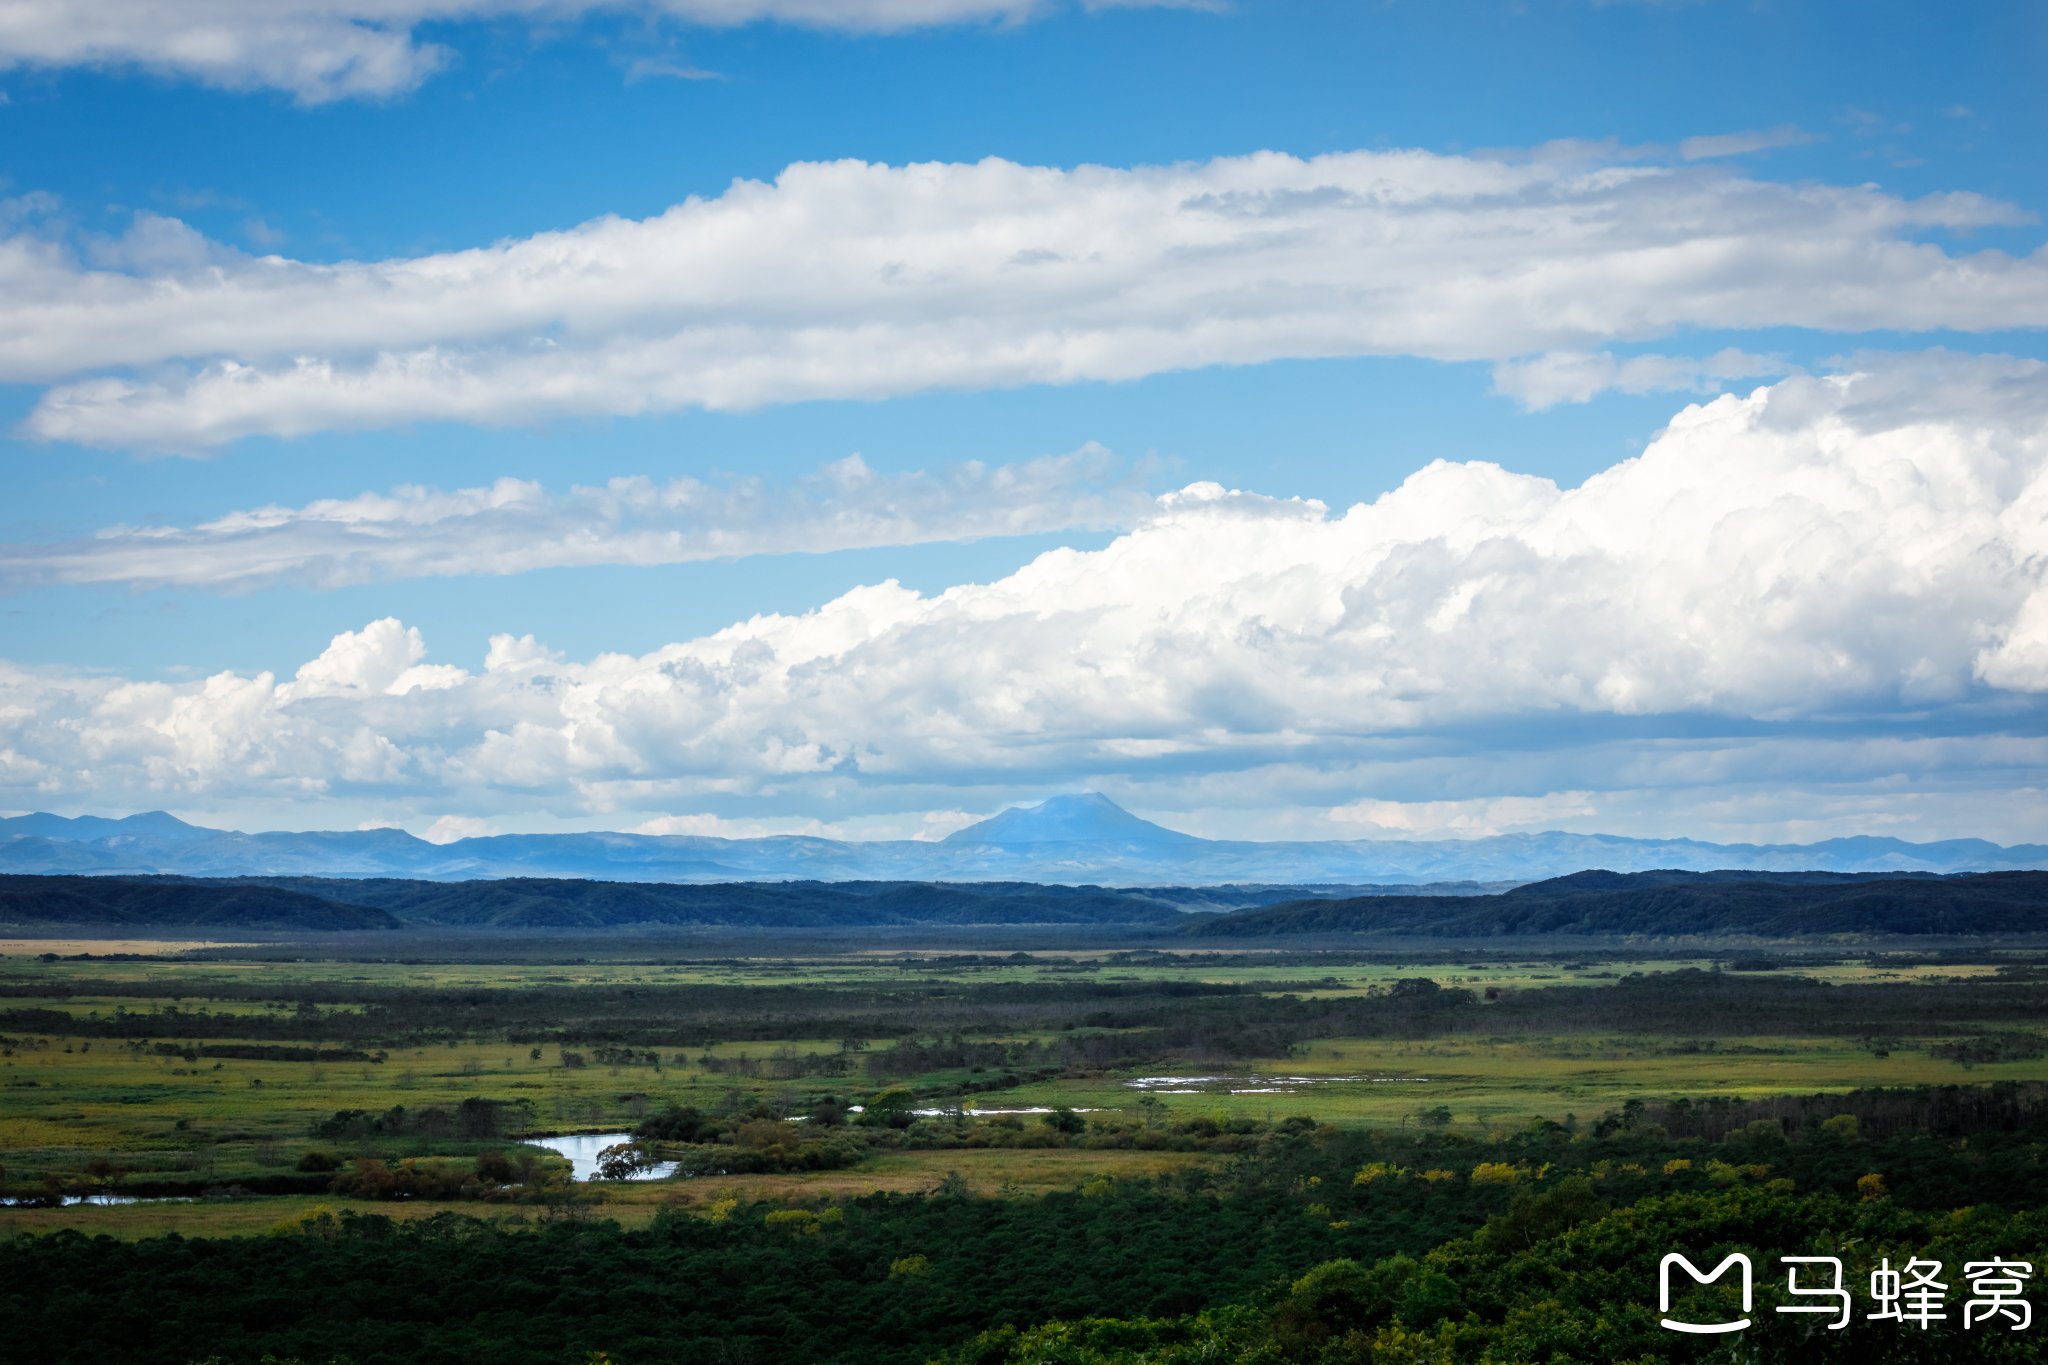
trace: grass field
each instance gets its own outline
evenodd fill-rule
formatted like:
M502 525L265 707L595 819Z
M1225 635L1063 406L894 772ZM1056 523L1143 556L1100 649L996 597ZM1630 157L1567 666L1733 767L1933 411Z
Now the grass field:
M1966 1078L1955 1064L1912 1052L1879 1059L1839 1038L1743 1038L1736 1049L1672 1055L1677 1039L1563 1036L1494 1042L1443 1044L1334 1039L1321 1042L1286 1062L1204 1069L1195 1094L1166 1093L1175 1086L1154 1091L1171 1108L1231 1117L1287 1117L1301 1112L1339 1125L1398 1126L1417 1110L1446 1105L1461 1127L1521 1126L1533 1117L1591 1119L1635 1096L1805 1094L1865 1087L1955 1083ZM987 1105L1064 1103L1079 1108L1131 1106L1134 1075L1112 1075L1018 1088ZM2048 1078L2048 1064L2031 1061L1982 1065L1967 1077L1975 1081Z
M1084 978L1099 981L1187 980L1243 984L1285 979L1299 994L1383 986L1403 977L1427 976L1447 986L1601 985L1619 972L1709 968L1715 959L1705 955L1660 955L1654 950L1601 960L1502 957L1488 948L1445 961L1362 961L1359 954L1281 954L1267 951L1082 953L1034 952L1030 963L959 963L957 955L871 952L807 958L716 959L668 963L617 961L562 963L260 961L176 960L186 949L234 945L63 940L0 940L0 969L11 980L162 982L162 1001L205 999L208 982L275 983L281 993L300 983L452 987L527 987L544 985L689 984L763 985L908 982L942 979L976 983ZM1888 964L1864 952L1814 952L1809 948L1795 951L1801 974L1836 984L1856 981L1949 979L1996 975L1995 962ZM78 953L162 953L153 961L40 960L47 951L69 958ZM80 1011L109 1007L110 1002L74 1000ZM2015 950L2015 960L2039 955Z
M14 1124L32 1124L41 1142L0 1141L0 1153L21 1146L57 1145L138 1152L195 1149L233 1136L235 1142L283 1141L294 1161L310 1124L339 1110L450 1105L472 1096L532 1103L537 1127L557 1131L595 1130L636 1123L661 1096L707 1094L720 1079L700 1071L563 1067L558 1056L533 1060L530 1048L476 1041L392 1053L385 1063L322 1063L234 1060L196 1062L134 1053L118 1042L53 1039L49 1047L0 1059L0 1134Z
M842 1038L663 1048L661 1065L565 1065L562 1050L477 1037L390 1050L382 1062L320 1063L160 1056L121 1039L18 1039L0 1061L0 1166L14 1189L103 1158L136 1179L236 1184L291 1172L307 1150L335 1147L310 1131L337 1111L448 1108L474 1097L530 1104L531 1132L622 1132L672 1103L728 1112L757 1098L794 1106L826 1092L858 1104L879 1086L865 1075L777 1082L706 1070L699 1061L841 1051ZM1061 1107L1136 1115L1149 1097L1169 1116L1283 1119L1301 1114L1345 1126L1398 1127L1439 1106L1470 1133L1521 1126L1533 1117L1593 1119L1635 1096L1800 1094L1865 1087L2048 1078L2048 1060L1989 1062L1966 1074L1917 1046L1881 1057L1843 1037L1730 1038L1558 1034L1434 1042L1322 1038L1287 1057L1226 1065L1170 1065L1076 1074L928 1104L987 1110ZM874 953L800 959L534 964L222 960L42 961L44 951L165 951L174 945L10 940L0 976L13 990L8 1007L52 1009L82 1021L179 1009L266 1020L265 1044L276 1045L293 1016L293 990L308 983L443 990L636 984L784 986L921 982L1189 980L1261 985L1302 997L1383 989L1406 977L1472 987L1606 986L1625 973L1711 966L1707 958L1499 958L1387 963L1340 955L1037 954L1034 961L950 961ZM1024 1194L1083 1183L1102 1174L1155 1174L1208 1158L1195 1153L997 1149L879 1152L852 1170L607 1187L603 1216L643 1220L664 1202L701 1208L712 1184L745 1198L803 1199L880 1190L927 1190L953 1171L980 1192ZM70 1226L122 1235L260 1232L328 1198L281 1194L253 1201L0 1209L0 1233ZM1817 956L1798 972L1832 982L1954 983L1997 974L1996 955L1969 964L1906 962L1863 955ZM407 1139L362 1145L339 1154L474 1156L477 1145ZM94 980L149 987L138 995L63 995L64 985ZM973 1078L963 1072L914 1077L907 1083L931 1093ZM229 981L276 997L222 1001L207 993ZM377 1206L399 1216L418 1216L440 1205ZM470 1203L465 1213L505 1212Z
M588 1215L632 1227L647 1224L664 1206L702 1213L721 1199L770 1200L794 1205L870 1194L928 1192L954 1174L983 1197L1030 1197L1087 1183L1102 1177L1160 1176L1189 1165L1214 1165L1215 1159L1196 1154L1095 1151L1008 1151L886 1152L855 1170L720 1178L700 1181L647 1181L597 1186L604 1199ZM367 1203L324 1194L263 1197L239 1202L153 1201L122 1205L68 1205L61 1208L0 1208L0 1236L70 1228L127 1239L156 1236L175 1231L188 1236L256 1236L311 1216L319 1209L356 1211L410 1219L451 1211L474 1217L534 1220L536 1211L466 1202Z
M1866 1086L1953 1083L1964 1078L1956 1065L1910 1051L1879 1059L1839 1038L1747 1038L1725 1051L1672 1053L1678 1039L1562 1036L1487 1042L1423 1043L1336 1039L1317 1042L1291 1059L1205 1067L1162 1067L1029 1084L962 1102L986 1110L1063 1105L1131 1111L1150 1092L1170 1109L1241 1116L1308 1114L1339 1123L1393 1124L1417 1108L1448 1104L1461 1122L1513 1122L1572 1109L1590 1117L1634 1094L1801 1093ZM766 1096L789 1085L705 1072L697 1067L564 1068L553 1054L532 1061L528 1048L477 1042L394 1053L384 1065L228 1060L187 1065L182 1059L138 1056L101 1042L90 1053L54 1040L52 1048L0 1060L0 1151L52 1145L125 1151L184 1150L227 1133L298 1143L311 1123L340 1110L449 1105L471 1096L531 1102L539 1129L589 1132L632 1124L669 1102L707 1106L734 1089ZM2048 1072L2039 1061L1977 1066L1974 1081L2039 1078ZM856 1098L876 1083L854 1076L841 1083L815 1077L798 1088ZM763 1044L723 1043L707 1051L715 1057L768 1053ZM790 1043L795 1051L833 1051L837 1042ZM1186 1085L1138 1084L1179 1075Z
M63 956L90 954L177 955L200 949L249 947L254 945L229 940L195 939L0 938L0 960L11 958L36 958L45 953L54 953Z

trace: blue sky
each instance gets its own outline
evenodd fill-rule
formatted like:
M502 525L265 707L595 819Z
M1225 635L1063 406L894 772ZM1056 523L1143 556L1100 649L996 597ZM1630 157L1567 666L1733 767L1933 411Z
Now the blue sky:
M2037 5L1714 3L995 5L970 0L626 4L242 2L149 7L32 4L0 71L10 326L0 330L6 505L0 565L0 807L115 813L158 806L238 827L613 828L924 837L1014 801L1090 786L1179 828L1270 837L1430 837L1547 827L1729 839L1869 833L2044 840L2040 707L2048 640L2030 491L2041 474L2047 19ZM1656 442L1687 406L1773 384L1749 409L1709 409Z

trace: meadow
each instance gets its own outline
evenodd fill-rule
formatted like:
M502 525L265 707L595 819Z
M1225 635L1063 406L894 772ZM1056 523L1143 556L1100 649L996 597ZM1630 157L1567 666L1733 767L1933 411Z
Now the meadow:
M13 940L0 968L8 1025L0 1025L0 1168L17 1199L57 1182L112 1192L239 1190L235 1201L0 1209L0 1229L72 1226L143 1236L161 1230L243 1232L324 1197L323 1173L298 1170L308 1153L459 1161L542 1134L627 1132L669 1108L801 1116L827 1100L849 1110L886 1088L908 1089L918 1109L959 1122L1064 1106L1100 1123L1312 1119L1337 1126L1402 1129L1424 1114L1483 1131L1513 1131L1534 1118L1587 1123L1637 1097L1779 1095L1957 1083L1966 1072L1931 1049L1954 1039L2012 1029L2009 1009L1971 1018L1972 984L2024 990L2035 960L2022 950L1959 955L1784 953L1751 965L1711 955L1373 957L1352 953L1082 951L987 954L849 952L805 957L664 959L633 942L605 961L356 961L275 947ZM1607 990L1627 979L1749 979L1775 987L1794 977L1867 991L1884 987L1908 1041L1888 1048L1849 1033L1754 1033L1755 1020L1723 1020L1725 1031L1609 1028L1569 1007L1511 1021L1502 1004ZM852 1169L732 1174L721 1185L746 1198L932 1189L950 1173L976 1191L1069 1189L1106 1175L1158 1174L1217 1161L1206 1153L1077 1149L875 1150ZM1413 1016L1374 1035L1294 1036L1226 1049L1162 1046L1154 1017L1104 1018L1097 1005L1159 990L1230 991L1193 1002L1255 1013L1390 1002L1399 982L1420 980L1470 997L1466 1024ZM540 1012L582 999L691 998L701 990L784 1022L765 1036L698 1037L661 1019L601 1015L549 1042L490 1003L541 998ZM890 1075L874 1060L920 1031L1045 1054L1080 1037L1136 1053L1031 1070L990 1091L980 1062ZM501 1103L518 1124L479 1137L430 1132L324 1139L315 1130L338 1113L447 1112L477 1098ZM705 1203L701 1179L603 1184L606 1214L630 1222ZM2048 1067L2021 1047L1969 1067L1972 1081L2042 1079ZM822 1012L868 1032L804 1035L786 1021L822 1001Z

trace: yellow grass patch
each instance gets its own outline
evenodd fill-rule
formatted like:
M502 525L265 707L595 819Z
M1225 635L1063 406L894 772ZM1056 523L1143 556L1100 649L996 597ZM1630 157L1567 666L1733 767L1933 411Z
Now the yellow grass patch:
M0 957L38 956L47 952L71 957L83 953L104 954L172 954L207 948L253 946L249 943L207 940L66 939L0 939Z
M22 1149L92 1145L96 1136L92 1129L60 1121L0 1115L0 1153Z

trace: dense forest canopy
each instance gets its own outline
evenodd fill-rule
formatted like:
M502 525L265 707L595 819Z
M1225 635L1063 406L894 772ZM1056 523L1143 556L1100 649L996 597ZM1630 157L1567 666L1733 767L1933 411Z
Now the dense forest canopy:
M1188 923L1181 932L1196 937L1248 938L1316 934L1376 934L1467 939L1550 935L1756 936L1774 938L1812 938L1831 935L2029 935L2048 931L2048 872L1999 872L1947 876L1808 873L1792 874L1653 872L1629 874L1590 871L1518 887L1503 894L1448 902L1431 898L1391 896L1283 903Z
M1223 1167L1157 1180L1109 1180L1038 1199L973 1198L957 1193L715 1207L709 1218L677 1210L634 1232L588 1217L538 1223L521 1211L401 1222L347 1207L259 1238L164 1238L128 1243L64 1233L0 1242L0 1305L19 1359L182 1365L204 1353L251 1365L266 1354L383 1365L460 1360L556 1365L602 1350L624 1365L688 1359L915 1365L944 1353L956 1365L1142 1358L1046 1353L1046 1320L1117 1319L1127 1326L1086 1329L1104 1350L1210 1342L1209 1360L1383 1361L1711 1359L1715 1344L1658 1332L1648 1311L1658 1256L1745 1246L1763 1257L1834 1247L1862 1273L1877 1255L2048 1260L2044 1087L2007 1086L1811 1098L1809 1122L1789 1127L1754 1107L1715 1105L1715 1135L1685 1129L1700 1105L1626 1106L1593 1122L1536 1122L1517 1134L1480 1139L1451 1127L1367 1133L1296 1120L1269 1130ZM1754 1348L1845 1360L2034 1359L2032 1341L1965 1336L1953 1320L1924 1336L1867 1330L1816 1339L1767 1313ZM1404 1334L1435 1334L1439 1354L1385 1355ZM1767 1275L1758 1290L1765 1309L1784 1297Z
M58 925L215 926L314 932L455 930L500 932L695 929L870 930L907 927L1048 926L1117 928L1134 941L1185 935L1231 938L1331 934L1458 938L1517 938L1545 934L1804 937L1836 934L2009 935L2048 932L2048 873L2014 871L1972 875L1728 871L1708 873L1588 871L1499 891L1467 882L1428 887L1114 887L1007 882L795 881L695 885L519 877L452 882L391 878L0 875L0 923Z
M925 882L744 882L698 885L549 878L513 878L451 882L382 878L283 877L63 876L0 875L0 923L41 924L219 925L320 931L462 928L507 931L610 929L625 926L875 927L911 925L1102 924L1177 923L1183 912L1163 900L1099 887L1004 883L948 884Z

